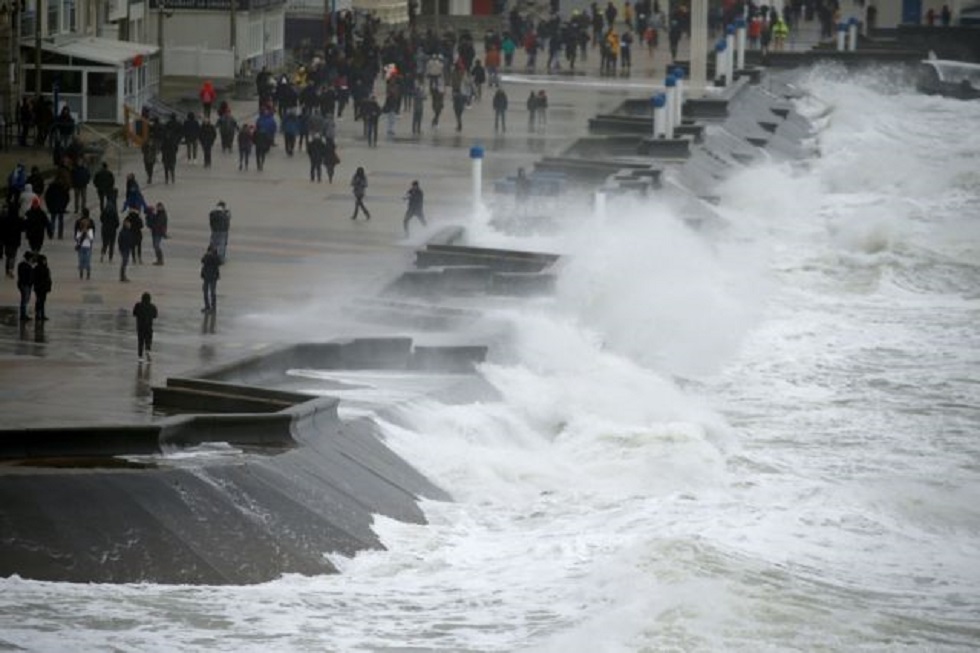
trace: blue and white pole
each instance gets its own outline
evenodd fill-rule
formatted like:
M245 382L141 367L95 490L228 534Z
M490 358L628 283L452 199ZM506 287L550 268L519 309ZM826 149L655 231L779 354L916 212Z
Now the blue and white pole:
M736 70L745 70L745 57L747 38L747 25L744 18L740 17L735 20L736 36Z
M848 51L856 51L857 46L859 23L858 19L855 17L851 17L848 22Z
M666 137L667 107L667 96L663 93L658 93L651 97L651 102L653 106L653 139L663 139Z
M845 41L848 28L846 23L842 22L837 25L837 51L841 52L845 50Z
M715 82L717 86L722 86L726 85L725 73L726 71L726 57L725 52L727 45L726 39L720 39L716 42L715 49L716 58L715 67Z
M664 131L666 138L673 138L674 132L674 108L676 100L677 90L677 79L671 74L666 79L665 84L666 98L664 116Z
M684 101L685 89L685 70L680 66L673 67L673 76L676 82L674 101L670 108L672 112L672 116L671 125L675 128L682 124L682 109Z
M470 148L469 154L472 164L472 186L474 215L478 215L481 209L482 203L482 163L484 156L484 148L480 145L475 145Z
M729 85L734 81L735 60L735 29L734 25L729 25L726 30L726 54L725 58L726 64L726 80Z

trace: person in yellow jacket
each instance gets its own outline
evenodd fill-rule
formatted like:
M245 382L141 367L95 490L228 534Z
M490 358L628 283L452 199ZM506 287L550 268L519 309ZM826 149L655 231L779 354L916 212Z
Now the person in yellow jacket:
M618 34L612 29L610 29L606 37L609 53L607 61L609 68L607 72L611 74L615 74L617 69L617 64L620 54L620 39Z
M781 17L777 19L772 28L772 38L774 46L774 50L779 51L784 49L784 45L789 35L789 27Z

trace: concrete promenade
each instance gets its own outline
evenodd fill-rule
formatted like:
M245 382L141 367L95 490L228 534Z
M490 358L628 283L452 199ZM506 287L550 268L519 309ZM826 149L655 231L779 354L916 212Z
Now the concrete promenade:
M47 241L43 249L52 269L54 288L48 299L49 322L18 324L16 282L6 278L0 286L0 424L7 428L153 421L149 389L170 376L284 342L315 341L388 333L412 335L398 325L359 324L350 317L353 300L373 297L387 282L412 265L413 247L447 224L465 224L471 217L469 146L479 142L485 147L484 194L492 192L491 181L563 148L587 130L587 120L597 112L611 110L627 97L647 96L662 79L669 56L664 44L651 59L645 48L635 48L632 75L614 79L598 77L598 51L591 51L583 75L507 75L503 85L510 98L506 134L494 135L489 93L466 111L459 134L448 102L437 131L431 128L428 103L421 139L410 138L410 116L401 115L393 141L382 134L377 148L366 148L361 126L347 110L337 129L340 163L334 183L311 184L305 150L287 159L280 136L262 171L238 172L236 155L216 153L212 169L203 169L201 161L187 163L182 149L175 185L164 185L159 165L153 184L146 185L139 152L133 148L125 157L116 185L123 186L126 173L135 172L148 202L163 202L169 212L169 239L164 242L166 265L155 267L148 233L144 237L143 265L130 266L130 283L120 283L118 263L99 262L97 239L91 280L80 281L71 239ZM199 261L209 240L208 213L218 200L224 200L233 214L229 250L218 288L218 312L214 318L203 317ZM148 290L161 313L155 327L153 364L137 364L133 305ZM412 179L419 179L426 195L427 229L414 222L410 238L403 236L404 195ZM371 221L351 221L350 177L360 164L370 177L366 203L372 213ZM546 89L550 100L547 128L529 131L525 101L531 90ZM5 176L19 157L31 163L29 152L0 151L0 163ZM239 121L254 116L254 102L234 102L233 109ZM90 187L88 204L98 207L95 192Z

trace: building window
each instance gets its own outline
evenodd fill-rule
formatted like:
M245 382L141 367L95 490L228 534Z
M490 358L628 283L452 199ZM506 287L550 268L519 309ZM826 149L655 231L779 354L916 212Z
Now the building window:
M72 32L77 31L77 23L76 6L74 0L62 0L62 31L66 32Z
M47 6L47 36L53 36L60 33L60 5L58 0L51 0Z

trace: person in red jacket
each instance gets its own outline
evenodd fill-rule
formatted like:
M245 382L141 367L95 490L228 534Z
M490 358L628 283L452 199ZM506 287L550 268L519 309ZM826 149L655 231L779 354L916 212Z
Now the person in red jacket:
M210 119L212 106L216 99L216 92L212 82L209 80L204 82L200 90L199 95L201 101L205 119Z

